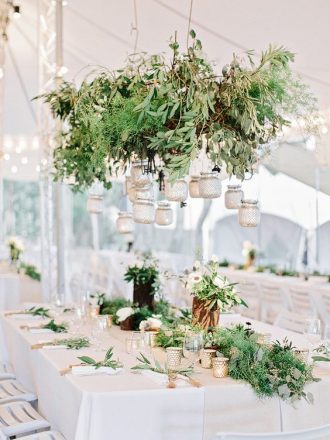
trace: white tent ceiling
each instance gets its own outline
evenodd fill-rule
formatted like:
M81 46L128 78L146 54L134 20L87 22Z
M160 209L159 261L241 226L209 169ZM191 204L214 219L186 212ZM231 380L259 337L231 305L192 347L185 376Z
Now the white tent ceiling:
M297 54L294 68L310 86L318 98L321 110L330 108L330 58L328 54L330 39L330 0L276 0L234 0L227 2L216 0L193 0L192 25L202 42L209 58L220 68L230 60L233 52L239 53L246 49L255 49L258 53L270 43L284 45ZM69 0L64 10L64 64L68 68L67 79L80 78L88 71L82 69L87 65L99 65L117 69L133 50L137 32L133 28L137 24L138 36L137 49L152 52L167 51L167 40L178 30L178 40L185 46L190 0L136 0L136 19L134 13L134 0ZM5 79L4 134L31 137L36 134L35 121L17 75L15 64L21 75L29 99L38 94L37 25L38 0L21 0L21 19L10 24ZM314 166L308 157L313 155L296 147L289 147L290 160L285 161L287 148L279 151L270 165L273 170L278 169L309 184L313 184L313 174ZM5 164L5 174L21 163L21 155L16 157L14 164L7 160ZM327 182L321 189L330 194ZM292 167L289 163L300 165ZM33 172L37 169L34 163Z

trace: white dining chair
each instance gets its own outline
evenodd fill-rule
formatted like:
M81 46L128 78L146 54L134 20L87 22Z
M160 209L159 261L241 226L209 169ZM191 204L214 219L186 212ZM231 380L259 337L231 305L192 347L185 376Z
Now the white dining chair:
M28 402L32 402L38 399L37 398L36 395L24 389L24 387L15 379L9 379L0 381L0 404L12 402L18 400L23 400Z
M286 310L281 310L274 323L275 326L291 331L303 334L306 326L306 316L302 315Z
M283 309L288 309L289 307L288 301L284 291L281 286L271 283L260 283L260 292L261 304L260 317L261 321L271 324L274 324L274 322L279 313Z
M258 283L249 280L245 280L240 282L238 287L240 295L248 305L248 308L243 307L239 310L243 315L252 319L260 320L260 292Z
M30 435L24 436L19 438L19 440L65 440L65 439L62 434L58 433L60 432L50 431L43 431L45 432L41 432Z
M1 380L10 379L15 379L15 374L11 364L7 363L0 363L0 382Z
M323 292L320 288L313 294L312 298L319 315L324 325L330 324L330 292L326 290L324 291Z
M8 440L12 437L24 435L35 432L36 431L49 429L50 425L28 402L22 401L18 401L5 404L0 404L0 440Z
M304 430L286 432L276 433L218 433L213 440L318 440L330 440L330 424Z
M314 316L315 318L317 315L317 311L314 303L310 295L312 288L310 285L305 287L289 287L288 292L291 310L295 313L310 317Z

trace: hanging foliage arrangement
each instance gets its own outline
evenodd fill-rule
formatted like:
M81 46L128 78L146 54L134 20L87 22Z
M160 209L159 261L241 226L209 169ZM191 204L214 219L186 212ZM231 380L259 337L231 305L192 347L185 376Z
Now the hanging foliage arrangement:
M158 158L168 172L172 180L187 175L191 164L205 144L207 153L214 164L220 167L225 166L228 173L244 180L245 173L252 171L253 166L284 127L290 125L290 118L307 118L315 111L315 100L308 89L292 71L290 65L294 60L294 54L282 47L269 46L258 60L252 52L247 52L242 60L234 56L233 61L222 69L222 75L218 75L210 62L205 58L200 40L196 38L195 32L191 31L192 44L185 53L180 53L178 42L171 41L170 46L173 55L170 63L161 55L134 55L123 68L115 72L103 70L93 74L93 80L84 80L78 89L73 83L64 82L60 88L41 96L49 104L55 117L65 122L58 147L54 150L55 179L61 179L67 176L75 176L77 189L89 187L96 178L105 184L106 189L111 187L110 178L123 169L133 159Z

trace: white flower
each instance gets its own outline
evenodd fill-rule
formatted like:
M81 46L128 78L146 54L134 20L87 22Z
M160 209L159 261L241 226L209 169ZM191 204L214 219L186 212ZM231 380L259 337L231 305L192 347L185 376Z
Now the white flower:
M221 289L225 287L227 285L226 280L220 277L216 277L214 280L214 284Z
M135 312L133 308L131 307L126 307L119 309L116 313L117 318L118 316L118 321L121 322L128 318L130 316L134 314Z
M14 247L21 252L23 252L25 248L23 242L17 237L13 236L8 238L7 243L8 246L12 246Z
M218 259L217 255L213 254L211 257L211 260L209 260L213 263L218 263L219 261L219 257Z
M196 260L193 266L193 270L196 271L197 271L201 268L201 264L200 261Z
M191 272L188 276L188 284L194 285L202 280L202 274L200 272L196 271L195 272Z
M141 321L139 328L141 331L145 331L158 330L161 328L162 322L157 316L159 315L150 317L146 320Z

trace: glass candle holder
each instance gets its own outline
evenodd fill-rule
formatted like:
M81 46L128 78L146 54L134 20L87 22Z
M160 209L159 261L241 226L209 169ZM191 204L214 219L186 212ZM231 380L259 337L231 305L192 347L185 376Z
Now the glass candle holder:
M168 201L183 202L187 199L188 195L188 187L187 182L183 179L179 179L173 183L170 183L167 179L165 182L165 197Z
M199 194L201 198L211 199L220 197L221 195L221 182L218 176L218 173L210 172L212 173L201 173L201 176L199 182Z
M167 368L170 370L176 370L180 367L182 356L182 348L178 347L170 347L166 348L166 353L167 361L166 359Z
M148 164L148 160L138 160L132 162L131 171L131 177L132 183L136 185L137 186L143 186L151 182L150 181L148 174L147 175L144 171Z
M156 331L146 331L145 333L144 331L144 336L145 346L149 347L150 348L154 348L156 345L156 337L158 332Z
M228 376L228 360L230 359L223 357L213 357L212 360L213 376L219 378L223 378L227 376Z
M136 223L149 224L154 223L155 217L155 207L153 202L149 200L142 199L138 199L134 202L133 207L133 218Z
M141 199L150 200L154 200L153 184L150 182L145 185L137 187L136 185L135 188L135 199Z
M103 209L103 196L91 195L89 195L87 201L87 210L89 213L98 214L102 213Z
M168 202L164 201L165 202L159 202L156 210L155 219L156 224L160 225L165 226L169 225L173 223L173 211L170 204Z
M100 311L100 306L98 305L90 305L89 308L89 314L91 318L94 318L99 315Z
M247 200L243 200L238 212L239 224L244 227L256 227L260 222L260 211L258 205L258 201L256 200L249 199Z
M242 199L244 198L244 194L241 188L241 185L229 185L227 186L227 190L225 193L225 207L228 209L239 209L241 205Z
M134 223L132 213L126 212L119 212L118 217L116 221L116 225L117 231L121 234L125 234L132 233L134 230Z
M127 193L129 201L132 203L134 203L136 199L136 186L132 183L131 182Z
M199 180L200 180L199 176L192 176L189 183L189 194L191 198L200 198L199 185Z
M211 369L212 367L212 358L215 357L216 353L216 350L214 349L204 349L202 350L201 351L201 364L202 368Z

